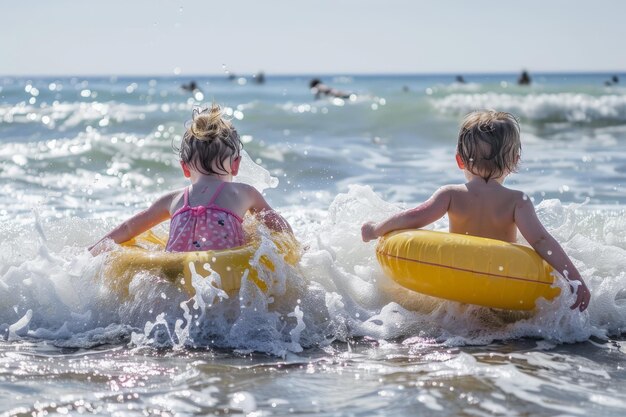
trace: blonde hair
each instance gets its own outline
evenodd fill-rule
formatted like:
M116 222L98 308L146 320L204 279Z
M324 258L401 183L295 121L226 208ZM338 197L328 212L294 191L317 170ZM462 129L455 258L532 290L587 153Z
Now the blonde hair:
M465 116L460 129L457 146L457 152L468 171L481 177L486 181L492 178L498 178L510 172L515 172L521 152L520 130L518 121L512 114L505 112L498 112L491 110L471 112Z
M230 121L225 118L219 105L212 104L210 108L194 109L192 118L182 140L181 146L178 150L181 161L207 175L223 175L228 173L223 162L228 158L239 156L242 145L239 135Z

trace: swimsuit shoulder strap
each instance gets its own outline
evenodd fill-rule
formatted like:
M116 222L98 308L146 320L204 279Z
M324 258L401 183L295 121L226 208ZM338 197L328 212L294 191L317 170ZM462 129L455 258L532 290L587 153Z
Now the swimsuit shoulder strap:
M185 207L189 206L189 187L185 187L184 194L184 202L183 207Z
M211 198L208 204L209 205L213 205L216 199L219 195L221 191L222 191L226 184L226 182L222 182L217 188L215 192Z

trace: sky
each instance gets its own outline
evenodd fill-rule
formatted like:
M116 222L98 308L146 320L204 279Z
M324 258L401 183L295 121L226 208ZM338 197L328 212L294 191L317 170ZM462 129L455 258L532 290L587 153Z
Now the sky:
M0 75L222 75L225 69L237 74L251 74L261 70L268 74L465 73L519 72L522 68L535 72L581 72L585 71L622 72L626 69L625 37L626 0L529 0L525 1L487 0L231 0L218 2L213 0L61 0L32 2L0 0L2 15L0 27Z

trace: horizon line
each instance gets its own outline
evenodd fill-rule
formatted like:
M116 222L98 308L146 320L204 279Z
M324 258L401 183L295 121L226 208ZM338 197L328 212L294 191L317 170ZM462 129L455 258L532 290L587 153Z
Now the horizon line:
M253 77L258 74L263 73L266 78L271 77L303 77L346 76L350 77L371 76L440 76L444 75L455 76L460 75L469 76L473 75L477 76L494 75L517 75L526 70L532 75L606 75L626 74L626 69L614 70L557 70L531 71L527 69L523 69L518 71L495 71L491 72L469 71L464 72L460 71L454 72L449 71L433 72L356 72L352 73L348 72L290 73L268 73L264 71L235 73L231 73L236 77ZM45 74L0 74L1 78L16 78L39 77L43 78L62 77L159 77L178 78L201 77L227 77L226 73L195 73L183 74L161 73L80 73L73 74L67 73Z

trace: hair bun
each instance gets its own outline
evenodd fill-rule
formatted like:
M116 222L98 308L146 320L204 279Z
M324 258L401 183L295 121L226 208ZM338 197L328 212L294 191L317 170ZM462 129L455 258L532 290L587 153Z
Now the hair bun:
M211 141L218 138L222 138L228 136L232 130L232 124L227 120L223 118L223 113L221 107L214 103L210 108L206 108L201 110L194 109L193 114L193 118L190 129L191 132L196 139L202 141Z

